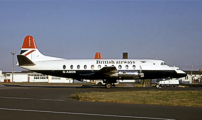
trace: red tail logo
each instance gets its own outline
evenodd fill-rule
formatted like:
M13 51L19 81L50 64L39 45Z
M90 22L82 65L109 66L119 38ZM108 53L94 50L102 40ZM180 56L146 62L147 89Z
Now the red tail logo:
M25 37L24 40L22 47L24 49L29 48L33 49L37 49L37 48L34 38L31 36L29 35Z
M97 52L95 55L94 59L102 59L102 56L100 52Z

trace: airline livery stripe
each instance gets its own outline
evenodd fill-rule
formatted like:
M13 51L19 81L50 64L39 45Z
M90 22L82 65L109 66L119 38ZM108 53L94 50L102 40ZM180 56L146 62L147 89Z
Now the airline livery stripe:
M36 50L33 50L31 51L24 55L26 56L35 51Z

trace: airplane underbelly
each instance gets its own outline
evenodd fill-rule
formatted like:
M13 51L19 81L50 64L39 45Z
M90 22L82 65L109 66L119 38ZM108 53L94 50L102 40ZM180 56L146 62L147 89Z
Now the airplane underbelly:
M176 76L176 72L173 70L157 70L153 71L142 71L143 74L144 72L144 77L140 79L152 79L165 78L169 78L167 77L174 78Z

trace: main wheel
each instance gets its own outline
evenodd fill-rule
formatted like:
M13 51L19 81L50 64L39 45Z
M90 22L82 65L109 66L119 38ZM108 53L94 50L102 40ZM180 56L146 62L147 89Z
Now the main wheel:
M100 82L99 81L98 86L102 86L102 83Z
M107 83L106 86L106 88L109 88L107 89L111 88L112 84L111 86L111 83Z

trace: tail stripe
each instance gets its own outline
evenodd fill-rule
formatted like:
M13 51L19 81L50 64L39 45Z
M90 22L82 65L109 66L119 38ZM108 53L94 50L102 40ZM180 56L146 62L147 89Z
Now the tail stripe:
M35 51L36 50L32 50L26 54L24 55L26 56Z
M20 54L22 54L28 50L21 50Z

